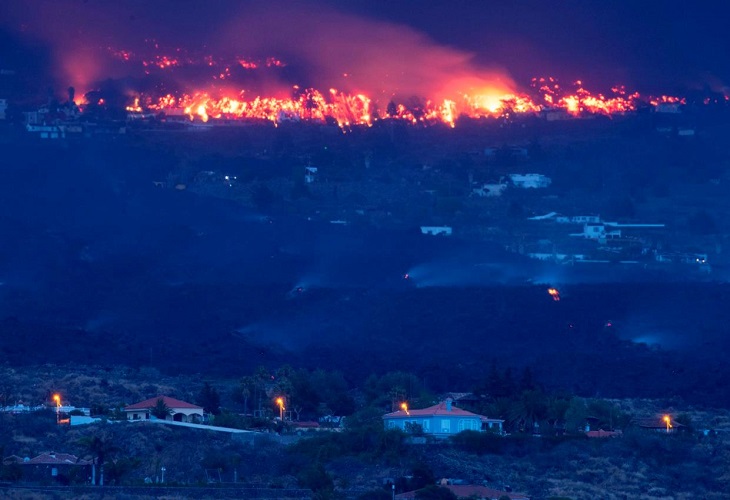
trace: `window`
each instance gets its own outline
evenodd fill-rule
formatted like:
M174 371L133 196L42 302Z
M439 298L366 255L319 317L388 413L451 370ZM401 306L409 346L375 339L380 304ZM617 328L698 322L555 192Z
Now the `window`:
M459 432L466 430L477 430L477 422L473 419L460 419L458 423L458 428Z
M451 429L450 420L448 419L442 419L441 424L441 432L444 433L450 433Z

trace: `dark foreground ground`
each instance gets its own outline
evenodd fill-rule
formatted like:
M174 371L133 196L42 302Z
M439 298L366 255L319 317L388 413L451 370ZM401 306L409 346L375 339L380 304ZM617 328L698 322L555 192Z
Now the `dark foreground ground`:
M372 372L407 370L418 374L435 390L466 388L483 376L494 361L499 367L531 367L544 383L586 395L655 397L678 396L712 405L730 404L730 395L722 388L730 370L725 362L730 346L727 334L729 285L709 279L683 281L685 276L632 271L610 266L580 271L540 267L489 243L425 237L414 227L399 230L337 225L296 214L266 216L228 201L184 191L158 189L150 182L174 166L157 164L139 165L88 148L57 150L16 149L14 159L0 171L0 194L4 208L0 222L0 362L18 366L44 363L150 366L169 372L237 376L260 365L318 367L341 370L355 385ZM553 301L546 287L558 286L562 300Z

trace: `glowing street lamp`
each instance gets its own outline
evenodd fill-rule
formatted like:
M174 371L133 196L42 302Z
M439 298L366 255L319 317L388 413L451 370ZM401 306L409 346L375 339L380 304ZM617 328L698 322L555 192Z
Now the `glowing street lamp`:
M400 408L404 411L409 415L409 411L407 402L403 402L402 404L401 402Z
M284 405L284 401L282 397L278 397L276 400L276 404L279 406L280 414L280 420L283 421L283 412L285 409Z
M56 404L57 424L60 420L60 413L61 399L59 394L54 394L52 397L53 400Z
M666 426L666 432L669 433L671 428L672 428L671 419L669 415L664 415L662 419L665 422Z

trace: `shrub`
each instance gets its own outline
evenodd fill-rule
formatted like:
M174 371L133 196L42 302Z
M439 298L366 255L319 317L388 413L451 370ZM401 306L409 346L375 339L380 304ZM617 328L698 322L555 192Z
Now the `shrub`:
M453 492L447 488L440 486L434 485L430 485L416 492L415 497L418 500L457 500L457 496Z
M484 433L476 431L463 431L456 435L451 437L452 442L457 448L470 453L478 455L489 454L502 454L505 440L500 436L493 433Z
M323 491L332 490L334 486L333 480L327 472L321 463L317 462L310 465L299 473L297 477L300 486L306 488L310 489L316 493Z

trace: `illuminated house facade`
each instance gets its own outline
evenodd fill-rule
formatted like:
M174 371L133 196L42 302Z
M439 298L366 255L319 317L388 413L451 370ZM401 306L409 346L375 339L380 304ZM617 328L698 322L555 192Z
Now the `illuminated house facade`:
M447 437L466 430L493 432L499 434L503 433L503 420L488 418L456 407L450 398L438 404L424 409L402 410L386 414L382 417L386 429L399 429L405 432L410 432L419 425L424 434L439 437Z

